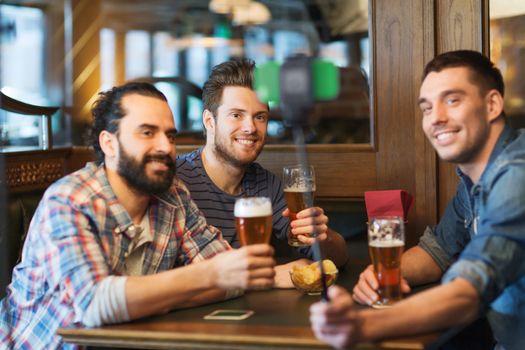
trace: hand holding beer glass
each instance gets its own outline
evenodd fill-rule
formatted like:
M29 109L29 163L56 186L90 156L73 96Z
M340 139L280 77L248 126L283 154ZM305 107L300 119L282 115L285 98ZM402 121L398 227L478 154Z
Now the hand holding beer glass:
M290 223L297 219L297 213L307 208L313 207L314 195L316 187L315 184L315 175L313 166L304 167L304 166L297 165L295 166L287 166L283 168L283 179L284 193L290 213ZM308 245L300 241L292 232L290 225L288 232L288 241L289 245L297 247L306 246Z
M268 244L270 241L272 230L272 207L270 199L265 197L247 197L237 199L234 208L234 213L236 224L236 228L240 243L243 246L264 243Z
M381 216L377 217L373 217L368 224L368 243L370 256L374 267L375 274L379 283L378 293L379 298L372 306L376 308L382 308L391 306L402 298L401 285L401 257L403 253L405 243L404 222L401 217L393 216Z

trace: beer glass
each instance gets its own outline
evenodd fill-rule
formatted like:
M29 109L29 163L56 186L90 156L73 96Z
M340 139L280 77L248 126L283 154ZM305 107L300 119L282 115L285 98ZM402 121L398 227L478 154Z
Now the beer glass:
M402 298L400 285L401 279L401 257L403 253L405 244L404 223L402 217L392 216L384 216L382 217L373 217L368 224L368 244L370 256L374 267L374 271L378 280L379 284L378 292L379 298L372 306L376 308L389 307Z
M265 197L244 197L236 200L234 210L236 229L240 243L243 246L252 244L269 243L270 241L272 230L272 207L270 199Z
M315 184L315 175L313 166L305 167L298 165L294 166L287 166L283 168L283 186L284 194L290 213L290 222L297 219L296 218L297 213L309 207L313 207L314 195L316 187ZM289 245L298 247L307 245L298 240L291 232L291 227L289 227L288 234L288 241Z

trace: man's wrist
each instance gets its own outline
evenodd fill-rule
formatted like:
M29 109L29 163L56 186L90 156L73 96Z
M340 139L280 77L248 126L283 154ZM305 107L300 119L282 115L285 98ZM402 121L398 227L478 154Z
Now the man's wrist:
M223 289L219 286L218 279L219 281L218 273L216 267L217 267L212 258L193 264L196 269L194 272L195 276L202 276L198 278L203 282L203 289L219 288Z

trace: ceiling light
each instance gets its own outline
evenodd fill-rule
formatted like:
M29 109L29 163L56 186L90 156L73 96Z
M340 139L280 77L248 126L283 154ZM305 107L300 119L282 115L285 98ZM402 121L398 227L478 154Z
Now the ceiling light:
M246 5L239 5L233 7L233 23L239 25L253 25L262 24L268 22L271 18L271 14L267 6L259 2L254 1Z
M253 0L211 0L209 4L209 9L214 12L216 13L223 14L229 14L233 12L233 8L236 6L246 6Z

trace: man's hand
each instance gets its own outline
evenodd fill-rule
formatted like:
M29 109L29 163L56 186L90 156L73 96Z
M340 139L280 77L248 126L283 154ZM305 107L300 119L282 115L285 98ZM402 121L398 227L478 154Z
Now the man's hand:
M373 265L369 265L360 275L359 279L356 285L354 286L352 298L358 303L363 304L371 305L378 300L377 290L379 287L379 283L375 274L374 271ZM401 278L401 291L404 293L410 293L410 287L407 281L403 278Z
M305 258L299 259L288 263L276 266L275 269L276 273L275 278L275 283L274 288L294 288L289 272L292 266L304 266L308 265L313 262Z
M324 214L324 210L319 207L312 207L303 210L296 214L297 219L290 222L291 231L293 235L295 235L300 242L310 245L314 243L316 235L321 242L327 239L328 223L328 217ZM288 208L283 211L282 215L286 217L290 217L290 211Z
M330 298L330 302L317 302L310 307L310 320L312 329L315 335L318 339L327 343L336 348L341 349L349 348L359 340L360 332L360 320L356 311L352 307L354 304L350 295L345 289L337 286L329 287L328 293Z
M273 258L274 250L270 245L266 244L247 245L239 249L231 250L221 253L209 260L211 266L214 285L223 289L233 289L237 288L248 289L265 289L273 287L274 283L275 269L274 270L275 262Z

